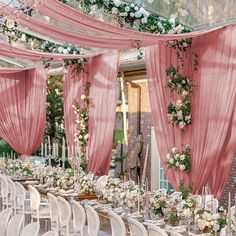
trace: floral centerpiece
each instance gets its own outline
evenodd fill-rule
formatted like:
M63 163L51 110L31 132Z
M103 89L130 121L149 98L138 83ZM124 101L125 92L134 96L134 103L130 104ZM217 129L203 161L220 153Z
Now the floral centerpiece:
M132 211L135 209L140 210L144 208L144 190L142 186L134 184L131 182L128 184L124 184L124 188L123 193L125 193L126 194L121 194L121 198L125 199L124 200L124 202L128 208Z
M105 187L105 188L102 193L103 193L103 197L107 202L113 204L115 207L118 203L118 202L122 204L124 203L125 194L126 194L124 190L124 184L120 179L116 178L115 179L109 178L111 179L108 179L107 183Z
M49 184L49 185L54 187L58 187L57 182L61 177L62 175L63 177L64 171L61 167L57 166L58 167L47 166L46 168L45 175L46 173L45 178L45 182Z
M7 160L6 167L5 165L5 170L7 174L12 175L27 176L32 176L33 174L33 169L31 163L25 162L23 162L19 160Z
M218 232L222 229L227 225L226 213L225 212L213 213L210 212L202 209L196 209L194 213L195 213L195 219L197 227L200 232L207 233L211 233Z
M154 214L160 217L163 217L164 215L163 209L166 207L167 201L166 203L167 198L166 195L161 194L157 194L150 198L150 200L151 208Z
M76 176L74 174L74 170L70 168L69 168L64 171L64 172L61 176L57 176L59 177L57 181L56 180L56 185L62 189L66 190L71 189L74 187L74 184L76 180Z
M167 154L167 160L166 162L167 168L175 168L181 171L186 171L184 172L190 173L191 167L191 150L189 145L188 144L185 146L185 150L181 151L178 148L174 147L171 149L170 153Z
M89 173L87 174L83 172L82 171L79 175L77 182L79 189L80 194L94 194L95 192L95 181L92 179L90 177L91 174Z
M117 156L117 151L116 150L112 150L110 164L110 169L115 169L116 168L116 164L117 160L116 162Z

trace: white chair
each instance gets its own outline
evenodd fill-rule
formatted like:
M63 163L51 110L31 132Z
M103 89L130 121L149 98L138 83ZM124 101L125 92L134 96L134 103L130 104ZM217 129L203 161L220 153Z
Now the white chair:
M205 210L211 211L212 213L216 213L218 209L219 203L217 199L214 198L210 200L205 203Z
M122 218L115 213L111 211L109 213L111 225L112 232L112 236L126 236L126 227L123 220L122 219Z
M85 205L85 209L87 217L88 231L88 235L91 236L97 236L99 231L100 225L100 220L98 215L96 211L91 207L87 205Z
M55 232L59 232L59 210L58 201L57 199L53 194L49 193L47 194L48 198L50 213L51 225L51 229L57 231Z
M1 235L4 236L5 236L6 230L7 230L7 226L12 213L12 209L11 208L7 208L3 210L0 214L0 227Z
M108 180L108 176L106 175L102 175L104 176L101 176L97 179L96 184L96 191L101 193L102 191L103 190L104 190Z
M157 226L152 224L149 224L148 226L148 230L149 236L168 236L168 235L164 230Z
M154 192L154 196L162 195L166 195L167 191L166 189L160 189Z
M52 230L50 231L49 231L43 234L42 236L58 236L59 235L58 232Z
M14 212L14 211L16 208L16 188L15 184L11 179L7 177L8 185L9 196L8 201L9 206L13 209L13 214Z
M67 201L63 198L59 196L58 198L57 196L59 211L59 220L60 232L63 233L65 232L65 235L68 236L69 236L69 225L71 217L71 208L69 202Z
M30 185L28 187L30 195L30 201L31 215L31 219L37 219L39 222L39 219L48 219L50 218L49 207L44 205L41 205L41 199L40 194L37 189Z
M130 230L130 232L131 236L148 236L148 234L146 229L143 224L142 224L136 220L131 218L128 218L128 223Z
M19 235L22 228L24 219L24 215L23 214L19 214L14 216L10 219L10 220L7 227L7 236L17 236Z
M1 188L2 202L3 208L6 207L8 207L9 204L8 203L9 191L7 177L1 175L0 178L1 184Z
M203 206L202 205L202 197L199 195L193 195L192 198L196 200L198 208L199 207Z
M236 218L235 211L235 205L231 207L231 212L230 210L231 214L231 218L229 218L233 221L235 221L235 216Z
M39 231L40 227L40 225L38 221L37 222L33 222L25 226L22 231L20 235L21 236L38 236Z
M181 236L183 235L174 231L172 231L171 234L171 236Z
M177 191L174 192L170 195L173 197L177 197L178 198L182 197L182 193Z
M81 204L80 204L72 199L71 203L73 219L74 236L78 232L80 232L80 235L83 236L84 225L85 225L86 220L86 216L85 211Z

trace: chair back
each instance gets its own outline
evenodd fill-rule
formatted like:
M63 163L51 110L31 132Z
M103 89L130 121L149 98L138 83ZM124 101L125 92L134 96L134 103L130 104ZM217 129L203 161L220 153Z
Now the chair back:
M20 235L21 236L38 236L39 231L40 227L40 225L38 221L37 222L33 222L25 226L22 231Z
M108 180L108 176L106 175L102 175L104 176L100 176L97 180L96 185L96 191L101 192L102 192L103 188L104 190Z
M40 198L41 200L40 194L37 189L30 185L29 184L28 188L30 196L30 204L31 210L38 210L40 205Z
M26 198L26 191L23 185L16 181L15 183L16 191L16 202L17 206L18 206L22 208L24 208L24 206Z
M57 197L59 212L59 218L60 224L61 226L65 226L69 225L70 220L71 216L71 208L69 202L67 201L63 198L59 196L60 197Z
M212 213L216 213L218 209L219 203L217 199L213 198L212 199L206 202L205 205L205 210L208 210L212 212Z
M14 236L19 235L22 227L23 226L24 216L23 214L19 214L14 216L10 219L10 220L7 227L7 236Z
M1 175L0 177L1 185L2 196L3 198L7 198L8 199L9 188L8 185L7 177Z
M171 232L171 236L181 236L183 235L177 232L173 231Z
M157 226L152 224L149 224L148 226L148 230L149 236L168 236L168 235L164 230Z
M15 204L16 198L16 190L15 183L9 178L7 178L9 191L10 197L10 202L11 204Z
M154 196L162 195L166 195L166 191L167 193L166 189L160 189L154 192Z
M88 235L91 236L97 236L99 231L100 225L100 221L99 217L97 213L91 206L85 205L85 209L87 218L88 230Z
M198 208L199 207L203 206L202 205L202 197L199 195L193 195L192 198L194 198L196 200Z
M54 221L58 222L59 216L59 207L57 198L52 194L50 193L47 194L48 198L50 211L50 218L52 222L56 222Z
M83 231L84 225L85 225L86 217L85 211L82 205L76 201L72 200L71 203L73 219L73 224L75 231L76 232Z
M59 234L55 231L51 230L49 231L48 231L41 236L58 236Z
M0 225L1 235L3 235L4 236L6 232L7 226L8 223L12 213L12 209L11 208L8 208L4 209L2 212L1 210L0 217Z
M111 211L109 213L111 226L112 232L112 236L126 236L126 227L123 220L122 219L122 218L115 213Z
M235 221L235 216L236 218L235 211L235 205L231 207L231 212L230 210L231 216L230 220L231 219L234 223Z
M143 224L142 224L136 220L131 218L128 218L128 222L131 235L132 236L148 236L147 230L146 229Z

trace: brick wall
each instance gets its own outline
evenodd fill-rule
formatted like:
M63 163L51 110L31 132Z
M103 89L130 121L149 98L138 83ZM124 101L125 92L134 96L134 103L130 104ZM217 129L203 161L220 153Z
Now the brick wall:
M222 206L227 209L228 203L228 195L230 191L231 193L231 199L232 199L231 203L232 205L235 204L235 199L234 197L236 193L236 153L235 155L232 166L231 172L227 183L225 187L219 202L221 206ZM220 172L219 174L221 174Z
M149 149L147 165L146 176L150 181L151 177L151 165L150 167L151 159L151 146L150 148L151 140L151 131L152 121L151 114L149 97L147 81L145 80L140 81L138 80L133 82L141 86L141 122L140 130L142 134L143 138L143 146L142 151L140 156L141 164L141 177L142 174L145 158L147 144L149 144ZM137 130L138 120L138 89L133 87L130 84L128 87L128 109L129 107L128 114L128 151L129 155L134 148L136 143ZM130 170L128 170L131 174L132 179L137 180L137 176L134 175L134 172L130 172ZM129 164L129 157L128 162Z

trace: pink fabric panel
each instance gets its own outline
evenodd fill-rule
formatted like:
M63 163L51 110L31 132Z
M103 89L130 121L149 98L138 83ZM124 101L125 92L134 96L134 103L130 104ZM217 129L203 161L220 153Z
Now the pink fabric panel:
M146 49L146 59L149 82L150 96L152 111L153 121L162 163L166 161L166 155L169 149L174 146L181 146L182 143L189 143L192 148L192 162L191 181L194 183L193 188L194 193L198 192L208 181L215 196L219 197L226 183L232 163L233 158L233 154L236 150L236 144L235 129L236 123L235 118L236 82L236 66L234 62L236 46L236 30L235 26L229 26L225 28L193 39L192 51L199 53L199 70L194 75L195 84L193 100L193 124L187 129L183 135L169 124L166 116L167 110L167 106L170 100L170 95L165 87L167 80L165 71L168 66L176 62L176 56L163 44L150 47ZM168 177L172 185L177 189L181 175L172 170L165 170ZM190 67L186 62L186 75Z
M0 136L18 153L22 155L31 155L37 150L42 140L44 133L46 117L46 69L33 69L16 73L6 74L0 74L0 91L1 95L0 104Z
M73 66L68 69L69 70L65 70L64 75L63 91L64 103L64 115L65 125L66 139L68 147L74 146L74 139L76 134L78 133L76 121L76 116L72 107L76 100L79 104L81 101L81 96L83 93L83 87L87 80L88 74L84 71L79 72L81 73L77 73ZM72 153L71 152L72 156L74 153L74 149L70 149ZM87 72L87 67L86 70Z
M89 159L88 164L88 171L92 171L96 175L101 175L108 174L108 169L109 171L111 153L113 141L113 135L115 123L116 93L116 78L118 70L118 65L119 57L117 52L112 52L110 53L101 55L93 58L90 65L89 76L91 84L90 95L92 104L91 104L89 116L89 131L90 135L89 139L88 152Z

